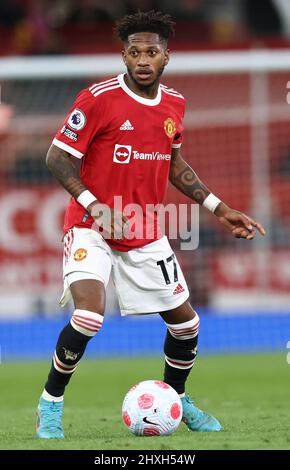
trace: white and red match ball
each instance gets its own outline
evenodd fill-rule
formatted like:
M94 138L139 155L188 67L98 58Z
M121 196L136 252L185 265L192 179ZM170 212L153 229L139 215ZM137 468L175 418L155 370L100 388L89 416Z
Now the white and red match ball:
M182 415L182 406L180 398L176 391L169 385L159 380L147 380L134 385L127 393L124 399L122 407L122 414L123 420L127 428L134 434L138 436L163 436L171 434L177 429L181 421Z

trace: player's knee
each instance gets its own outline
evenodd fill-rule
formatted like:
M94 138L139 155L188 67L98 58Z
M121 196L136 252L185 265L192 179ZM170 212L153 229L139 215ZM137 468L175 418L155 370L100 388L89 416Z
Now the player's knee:
M93 337L99 331L102 326L104 317L100 314L93 311L86 310L82 309L76 309L74 312L70 321L71 325L75 330L84 335L89 337Z
M105 309L105 305L104 303L97 300L95 301L90 301L86 299L82 300L84 301L75 302L75 309L80 310L92 312L95 312L103 317L104 315Z
M70 288L74 303L76 309L85 310L92 312L96 312L103 316L105 309L106 296L104 284L100 281L88 279L89 280L83 280L77 281L71 284Z

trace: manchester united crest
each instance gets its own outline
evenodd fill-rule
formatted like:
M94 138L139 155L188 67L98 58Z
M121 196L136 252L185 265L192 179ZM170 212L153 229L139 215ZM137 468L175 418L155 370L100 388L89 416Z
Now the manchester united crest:
M86 258L87 254L87 250L83 248L79 248L74 254L74 260L77 261L81 261Z
M175 135L176 131L176 125L172 118L167 118L164 122L164 128L166 135L170 138L171 138Z

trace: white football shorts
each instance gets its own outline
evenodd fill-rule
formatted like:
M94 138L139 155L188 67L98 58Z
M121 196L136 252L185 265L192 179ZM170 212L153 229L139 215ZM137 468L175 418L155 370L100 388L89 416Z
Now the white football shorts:
M188 288L181 269L166 236L143 247L124 252L112 250L99 233L91 229L74 227L67 232L64 238L64 257L63 261L64 291L59 305L64 306L71 297L70 292L70 286L73 282L84 279L93 279L102 281L106 289L111 272L119 303L122 316L138 314L156 313L170 310L179 306L187 300L189 296Z

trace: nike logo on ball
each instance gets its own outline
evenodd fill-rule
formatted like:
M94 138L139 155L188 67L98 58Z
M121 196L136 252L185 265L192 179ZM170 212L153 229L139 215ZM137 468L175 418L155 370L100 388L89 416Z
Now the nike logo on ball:
M147 424L149 424L157 426L159 425L156 423L154 423L148 420L146 416L145 418L144 416L143 421L144 422Z

